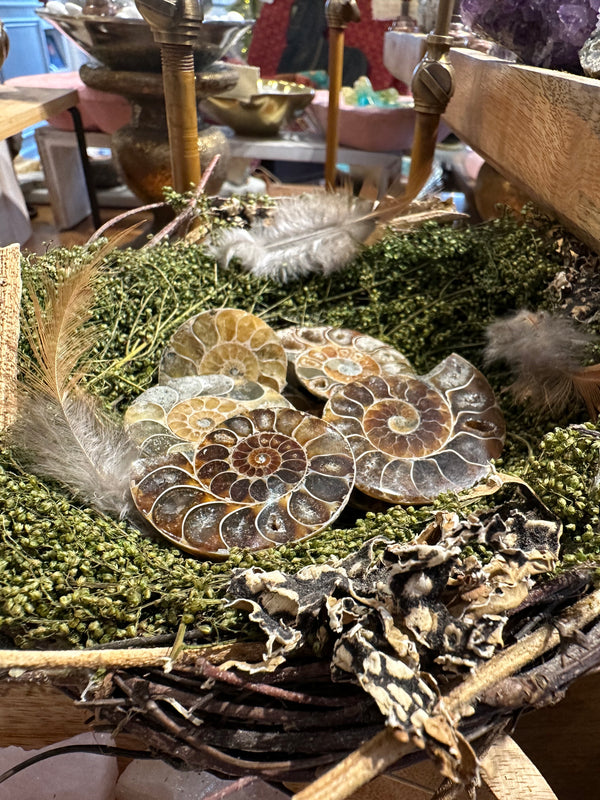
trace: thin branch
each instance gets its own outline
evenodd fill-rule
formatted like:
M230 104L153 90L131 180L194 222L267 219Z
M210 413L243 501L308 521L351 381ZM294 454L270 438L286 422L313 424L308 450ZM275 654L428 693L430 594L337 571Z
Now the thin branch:
M212 159L203 174L200 182L193 192L192 196L182 211L172 220L168 223L144 245L143 249L155 246L175 232L186 222L190 222L193 218L196 206L201 195L203 194L208 181L213 173L220 158L220 154L216 154Z
M166 206L166 202L158 202L127 210L109 220L97 229L88 240L86 244L87 245L91 244L103 236L107 230L134 215Z
M469 716L472 712L472 705L481 694L502 680L517 673L527 665L559 645L562 637L573 635L600 616L600 590L597 590L566 610L558 619L559 625L554 621L543 625L537 630L483 664L447 695L440 700L440 706L448 717L456 721L463 715ZM325 774L294 796L295 800L344 800L354 791L380 774L399 760L412 746L408 741L408 735L390 728L386 728Z

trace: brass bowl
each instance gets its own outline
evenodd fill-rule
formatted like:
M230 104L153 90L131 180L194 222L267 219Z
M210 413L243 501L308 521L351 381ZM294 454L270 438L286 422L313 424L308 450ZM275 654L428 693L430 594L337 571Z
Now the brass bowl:
M44 10L36 10L37 15L72 40L81 50L108 68L115 70L146 72L161 72L160 47L155 42L149 25L145 20L114 17L86 15L74 16L51 14ZM200 27L197 41L194 45L195 72L201 72L224 55L255 22L251 20L235 21L223 19L210 19L204 21Z
M265 137L276 135L282 126L300 115L312 101L315 93L313 88L290 82L274 80L258 80L258 92L246 100L212 96L201 101L201 110L219 122L230 127L239 135Z

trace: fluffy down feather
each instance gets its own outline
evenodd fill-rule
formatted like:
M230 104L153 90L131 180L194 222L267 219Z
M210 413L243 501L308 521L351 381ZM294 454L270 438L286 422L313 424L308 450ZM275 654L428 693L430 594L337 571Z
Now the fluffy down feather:
M102 267L105 249L86 263L71 269L55 284L47 277L39 297L30 287L34 318L23 321L22 329L33 356L23 360L19 389L18 416L10 432L10 440L21 452L32 472L58 481L70 489L72 493L102 511L122 517L133 507L129 495L129 473L136 452L122 429L103 414L94 399L81 388L81 381L87 370L86 357L96 336L94 329L86 324L91 314L94 280Z
M540 410L545 407L558 414L562 412L575 395L584 400L591 417L596 418L600 405L600 364L584 368L581 363L597 338L572 320L543 311L535 312L522 310L511 316L488 325L485 353L486 362L503 361L509 364L515 379L510 388L517 401L529 403Z
M266 277L283 283L297 279L314 272L328 274L344 267L354 258L361 246L373 232L376 226L376 216L373 212L373 203L344 193L317 192L279 200L275 211L266 222L259 222L246 229L229 229L220 233L208 248L222 265L228 265L234 257L240 260L244 268L258 277Z
M130 467L137 456L132 443L126 438L121 427L105 416L90 396L83 394L77 397L66 397L61 404L51 397L22 395L20 406L21 412L12 432L12 438L23 454L24 459L33 472L61 483L74 495L98 510L122 518L134 511L129 488Z

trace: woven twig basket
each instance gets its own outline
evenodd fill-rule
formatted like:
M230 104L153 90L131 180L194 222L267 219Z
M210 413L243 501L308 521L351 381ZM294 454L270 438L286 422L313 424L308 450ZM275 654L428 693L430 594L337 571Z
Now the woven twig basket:
M93 711L95 726L133 734L159 757L183 767L210 770L232 776L258 775L269 781L310 784L296 795L299 800L341 800L379 775L426 758L403 731L388 728L374 701L355 684L332 682L328 661L307 657L250 678L222 664L230 659L260 661L261 646L236 644L214 649L123 649L52 652L1 651L0 678L5 681L16 679L49 683L67 692L75 703ZM600 592L594 590L589 577L573 573L555 592L566 588L558 619L548 622L542 613L532 619L531 631L468 675L443 688L445 713L482 758L493 738L509 727L522 712L557 700L574 680L600 664ZM15 246L0 251L0 431L13 419L20 295L19 249ZM435 794L436 800L457 795L444 783ZM540 800L554 796L547 788L536 793ZM99 668L106 671L98 681Z

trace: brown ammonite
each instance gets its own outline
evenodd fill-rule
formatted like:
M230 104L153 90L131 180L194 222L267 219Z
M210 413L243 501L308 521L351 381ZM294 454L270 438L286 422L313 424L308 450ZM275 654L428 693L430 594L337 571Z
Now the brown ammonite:
M211 557L224 557L234 547L260 549L300 540L315 534L334 521L347 502L354 484L354 457L345 436L328 423L296 409L256 409L228 419L208 434L192 452L175 452L163 457L140 459L134 465L131 484L132 496L139 511L164 536L186 551Z
M188 319L172 336L163 353L159 366L159 383L165 383L174 378L187 376L211 374L222 374L237 380L253 381L280 392L286 382L287 360L284 350L275 332L259 317L239 309L224 308L205 311Z
M414 374L414 370L403 354L375 338L350 329L322 326L318 327L290 327L277 332L297 380L313 394L326 399L340 386L363 378L369 375L385 375Z
M289 401L276 391L252 381L236 381L224 375L201 375L170 380L168 385L156 385L143 392L127 409L124 416L124 429L145 456L158 455L183 448L197 442L226 419L237 414L260 407L291 407Z
M490 386L482 373L460 356L452 354L425 376L372 376L339 388L328 401L322 418L335 425L348 439L356 460L356 487L369 496L397 503L407 504L428 502L444 491L457 491L473 486L489 472L491 459L500 456L505 436L505 423Z

